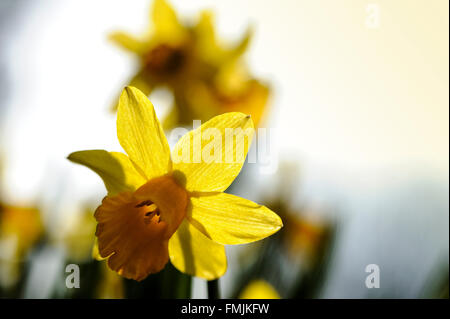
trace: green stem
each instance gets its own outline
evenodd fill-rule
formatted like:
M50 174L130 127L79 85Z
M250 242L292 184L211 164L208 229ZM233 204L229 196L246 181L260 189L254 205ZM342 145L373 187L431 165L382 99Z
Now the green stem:
M208 299L220 299L219 288L219 279L214 279L216 280L207 281Z

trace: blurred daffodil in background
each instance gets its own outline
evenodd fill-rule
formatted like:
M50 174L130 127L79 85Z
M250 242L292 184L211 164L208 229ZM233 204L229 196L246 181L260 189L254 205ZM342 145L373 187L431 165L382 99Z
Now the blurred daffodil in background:
M245 298L243 296L250 298L258 293L264 294L271 287L283 298L313 298L317 296L328 270L329 261L333 248L336 226L331 219L326 217L325 209L309 207L306 203L293 204L295 190L299 189L299 168L295 162L281 161L277 178L274 184L275 191L270 195L266 195L264 205L277 212L284 222L284 227L277 234L257 243L250 245L241 251L239 262L240 272L235 281L233 297Z
M3 238L14 238L16 248L15 253L17 257L22 257L36 242L43 233L43 227L39 210L35 207L13 206L6 205L1 207L0 208L0 233Z
M327 273L330 258L333 249L335 225L328 220L315 218L317 214L306 209L295 209L281 202L267 202L266 205L277 212L284 221L284 228L274 236L254 244L241 252L239 260L240 272L235 281L233 296L241 298L252 282L261 279L271 283L275 290L284 298L316 298ZM264 289L261 285L255 285L255 291L259 288Z
M44 230L39 209L35 207L19 206L8 205L0 203L0 286L7 290L12 289L17 283L21 275L21 272L27 255L33 247L39 240L43 234Z
M97 173L104 181L108 194L96 211L98 247L100 256L108 259L108 266L126 278L141 281L150 274L160 272L169 260L180 272L210 280L216 279L225 273L227 265L224 245L242 244L260 240L278 231L283 226L280 217L267 208L236 196L224 193L240 172L250 145L254 129L251 117L239 112L226 113L213 118L198 128L184 135L178 142L171 153L162 128L151 103L141 91L132 87L126 87L120 97L117 118L117 132L120 143L127 154L97 150L76 152L69 155L69 160L84 165ZM215 161L209 161L202 157L196 162L196 155L210 154L214 149ZM226 134L236 134L231 144L226 142ZM205 138L209 129L219 134Z
M9 296L13 297L19 295L21 287L26 271L27 258L36 245L41 241L45 231L41 212L37 205L29 204L13 204L9 202L0 188L0 296ZM0 187L4 179L3 154L0 154Z
M314 216L318 214L311 212L307 212L306 209L302 209L295 211L290 208L282 208L287 225L283 238L283 245L288 255L293 259L298 258L305 262L305 266L314 267L320 254L321 246L328 238L331 226L328 221L316 218L316 220L301 216L304 215ZM278 203L278 205L273 205L273 207L278 207L283 206Z
M191 125L193 120L200 120L205 121L216 115L226 112L237 111L252 115L255 126L259 126L265 112L269 96L269 90L268 86L252 76L248 70L242 56L246 50L251 38L251 30L248 31L236 45L223 45L216 35L214 28L213 14L209 11L203 11L198 21L194 23L185 23L181 21L169 3L164 0L155 0L150 14L151 26L142 36L136 37L124 32L115 32L110 35L110 39L118 45L136 56L139 62L139 69L127 84L139 88L147 97L157 88L168 88L173 95L174 104L162 123L166 130L176 126ZM117 109L117 102L114 102L114 109Z
M257 280L254 280L247 285L244 289L239 297L241 299L280 299L279 295L275 288L266 281L261 279Z

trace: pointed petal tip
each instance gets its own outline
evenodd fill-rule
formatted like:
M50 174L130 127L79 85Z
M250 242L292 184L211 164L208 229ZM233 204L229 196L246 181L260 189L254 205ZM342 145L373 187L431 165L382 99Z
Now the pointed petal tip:
M66 159L72 162L78 163L76 162L78 162L76 156L76 155L80 153L82 151L75 151L77 152L73 152L66 156Z
M126 93L126 94L130 95L132 92L134 88L135 87L129 86L128 85L124 87L122 91L122 94Z
M273 213L275 216L276 214L277 220L276 231L278 231L282 228L284 227L283 221L282 220L280 216L274 212Z

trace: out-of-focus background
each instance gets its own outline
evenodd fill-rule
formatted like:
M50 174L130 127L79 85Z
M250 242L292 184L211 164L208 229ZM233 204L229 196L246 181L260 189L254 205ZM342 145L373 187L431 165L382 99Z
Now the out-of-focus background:
M445 0L342 0L224 1L202 0L171 0L181 19L195 20L202 9L211 9L215 15L215 24L219 37L229 42L237 41L250 24L255 34L244 57L254 76L269 83L271 92L266 123L273 133L269 159L278 169L266 171L258 164L247 164L232 192L267 205L292 221L278 238L245 247L227 247L229 268L221 283L222 296L237 295L255 273L274 287L282 297L355 298L420 298L448 296L449 208L449 3ZM1 218L27 210L19 224L26 228L16 239L3 235L0 245L0 290L6 296L47 298L65 295L64 288L66 260L78 260L67 241L82 216L89 215L105 194L104 185L95 174L66 160L67 155L75 150L94 149L120 150L115 133L115 115L109 111L111 104L137 66L132 57L108 41L108 33L120 29L137 35L148 27L150 1L0 0L0 200L4 208ZM379 265L380 288L366 288L366 265ZM191 297L204 297L206 282L194 278ZM150 100L162 109L171 102L167 94L154 94ZM34 245L18 257L10 252L30 242ZM39 209L39 226L29 226L33 221L32 209ZM247 250L257 251L254 261L246 260ZM74 235L75 246L88 245ZM90 228L82 226L78 230L93 234ZM46 228L45 235L38 236L39 228ZM288 286L294 280L300 281L297 287ZM137 287L124 289L136 293ZM124 296L104 293L106 297Z

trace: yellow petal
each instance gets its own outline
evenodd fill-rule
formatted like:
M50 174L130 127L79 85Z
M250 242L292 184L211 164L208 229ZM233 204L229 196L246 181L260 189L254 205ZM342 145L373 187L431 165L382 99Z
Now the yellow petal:
M252 38L253 34L253 30L250 26L242 38L235 47L231 50L230 54L230 58L236 58L243 54L247 49Z
M253 122L250 116L237 112L230 112L215 117L182 137L175 146L172 155L174 160L173 169L181 172L182 181L188 191L204 192L223 191L232 183L239 173L245 160L254 132Z
M214 58L214 54L218 54L222 53L220 49L217 45L215 32L213 24L213 14L210 10L206 10L201 13L199 21L195 29L198 39L197 43L198 49L201 54L205 55L205 57L210 59Z
M167 1L163 0L154 0L153 7L151 13L151 19L153 20L154 32L154 40L163 40L173 44L177 43L180 40L185 36L185 30L178 20L175 10L171 7Z
M198 53L210 63L217 65L228 62L232 59L236 59L246 51L252 36L252 30L250 27L240 41L235 46L225 47L220 45L215 33L214 26L214 17L212 12L208 10L204 10L201 14L198 22L194 29L197 37L197 42L196 42Z
M137 167L138 171L144 175L148 180L155 177L161 176L169 172L171 168L170 153L170 149L162 128L157 118L152 104L142 92L133 87L126 87L120 96L117 119L117 132L119 141L131 160Z
M135 53L141 55L145 53L148 49L150 45L146 42L136 38L128 33L122 32L118 31L120 32L114 32L109 35L109 39L123 48L127 50Z
M279 216L264 206L259 205L253 202L234 195L223 193L219 193L214 195L191 197L192 211L188 217L193 225L209 238L217 243L233 245L247 243L259 240L269 236L278 231L283 225Z
M273 287L267 282L263 280L254 280L246 287L239 297L239 299L280 299L281 297Z
M114 152L109 152L102 150L90 150L71 153L67 158L71 161L86 166L98 174L102 179L108 192L108 195L113 195L125 191L133 191L135 190L146 182L145 178L137 172L130 160L125 154Z
M172 263L179 271L194 276L200 277L204 279L211 280L221 277L225 273L227 266L225 251L224 246L211 241L194 227L185 219L176 232L169 241L169 256Z

